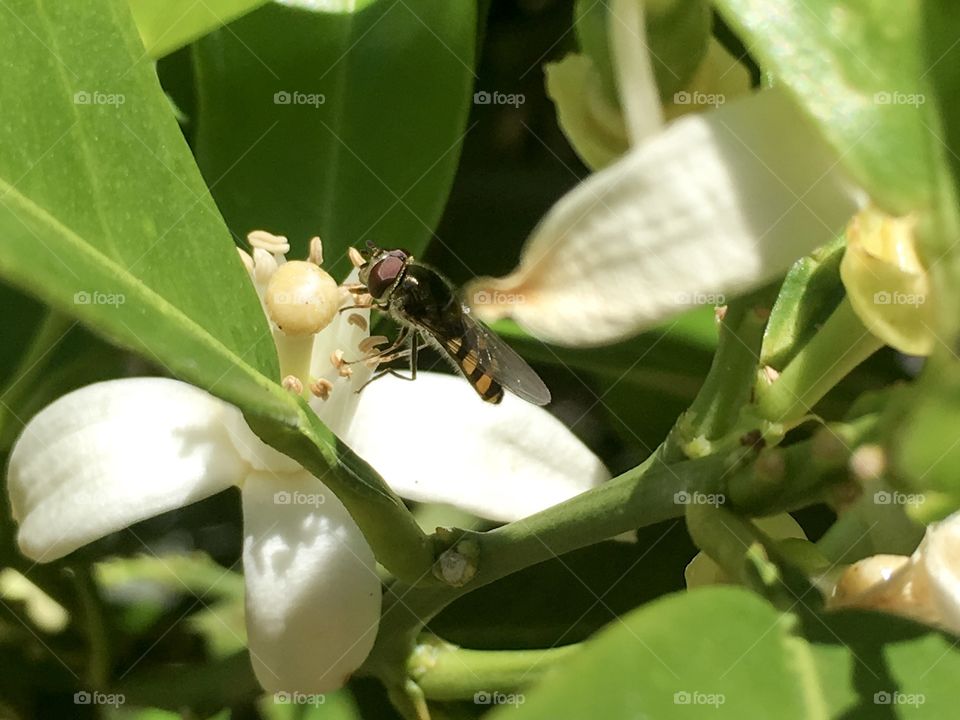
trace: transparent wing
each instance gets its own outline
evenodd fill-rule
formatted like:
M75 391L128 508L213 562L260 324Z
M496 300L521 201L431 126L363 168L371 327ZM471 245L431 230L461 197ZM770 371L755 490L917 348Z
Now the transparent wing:
M463 342L475 355L478 366L506 389L521 398L537 405L547 405L551 399L551 393L536 372L504 341L484 325L463 312L462 316Z

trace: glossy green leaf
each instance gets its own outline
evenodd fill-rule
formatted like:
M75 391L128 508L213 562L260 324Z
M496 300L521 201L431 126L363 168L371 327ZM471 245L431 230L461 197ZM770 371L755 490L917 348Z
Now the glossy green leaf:
M892 214L902 214L925 204L933 196L941 156L932 129L937 127L933 99L926 76L920 30L921 3L906 3L899 0L857 0L839 5L828 0L815 0L799 3L788 0L720 0L715 4L722 17L740 36L764 70L790 90L821 129L855 179L866 188L875 202Z
M955 697L955 678L960 659L949 638L921 626L892 617L862 612L798 618L781 614L763 600L742 588L712 587L665 597L614 622L526 694L524 704L500 708L492 717L527 720L566 717L602 717L606 720L632 720L638 717L665 718L829 718L853 711L857 717L939 717Z
M267 2L268 0L184 0L165 0L161 3L154 0L129 0L130 7L146 51L152 58L158 58L173 52L219 27Z
M447 0L379 0L352 14L321 13L270 4L199 41L195 57L199 108L196 147L200 166L231 229L240 236L262 227L291 238L294 256L305 254L309 237L322 236L328 262L341 276L349 269L344 250L370 239L383 245L405 247L416 253L423 249L440 219L457 164L471 102L476 24L476 2L451 3Z
M142 53L126 3L114 0L89 8L73 4L18 0L0 7L0 31L5 39L3 53L17 61L5 64L0 106L18 109L0 120L0 174L0 273L7 281L85 323L115 343L134 349L180 376L234 402L255 407L283 407L285 400L269 379L278 376L275 352L258 300L233 249L230 237L207 191L160 88L150 62Z

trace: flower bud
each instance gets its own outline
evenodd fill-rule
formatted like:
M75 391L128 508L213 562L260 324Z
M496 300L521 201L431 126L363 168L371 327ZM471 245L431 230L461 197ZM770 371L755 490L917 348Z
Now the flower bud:
M916 220L913 216L892 217L873 207L868 207L858 213L851 221L846 230L847 246L841 265L841 276L853 309L867 328L885 343L902 352L913 355L928 355L933 349L934 337L931 329L934 325L932 300L929 277L916 252Z

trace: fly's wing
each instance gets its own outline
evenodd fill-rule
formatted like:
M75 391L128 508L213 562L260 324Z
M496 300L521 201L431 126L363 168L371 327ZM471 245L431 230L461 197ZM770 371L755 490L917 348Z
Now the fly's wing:
M473 319L465 312L461 312L461 322L463 343L476 357L478 367L506 389L521 398L536 405L547 405L551 399L551 393L538 375L509 345L481 323Z

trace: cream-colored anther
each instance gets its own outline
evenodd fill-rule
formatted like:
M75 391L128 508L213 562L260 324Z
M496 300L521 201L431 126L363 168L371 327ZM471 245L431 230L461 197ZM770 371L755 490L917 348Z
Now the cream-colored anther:
M259 248L275 255L284 255L291 249L288 240L285 236L278 236L263 230L256 230L249 233L247 237L249 244L255 249Z
M321 267L323 263L323 248L321 238L318 236L314 236L309 243L309 248L308 261Z
M253 252L254 274L254 281L259 285L264 286L268 283L278 267L277 262L273 255L261 248L254 248Z
M316 265L305 261L290 261L278 267L271 277L265 293L265 303L269 317L285 335L292 336L313 335L329 325L337 313L340 302L338 286L331 276Z
M312 383L310 387L311 393L315 396L325 401L329 398L334 386L330 381L324 378L319 378Z
M348 256L350 260L354 267L358 268L362 266L366 262L361 253L357 249L353 247L348 247Z

